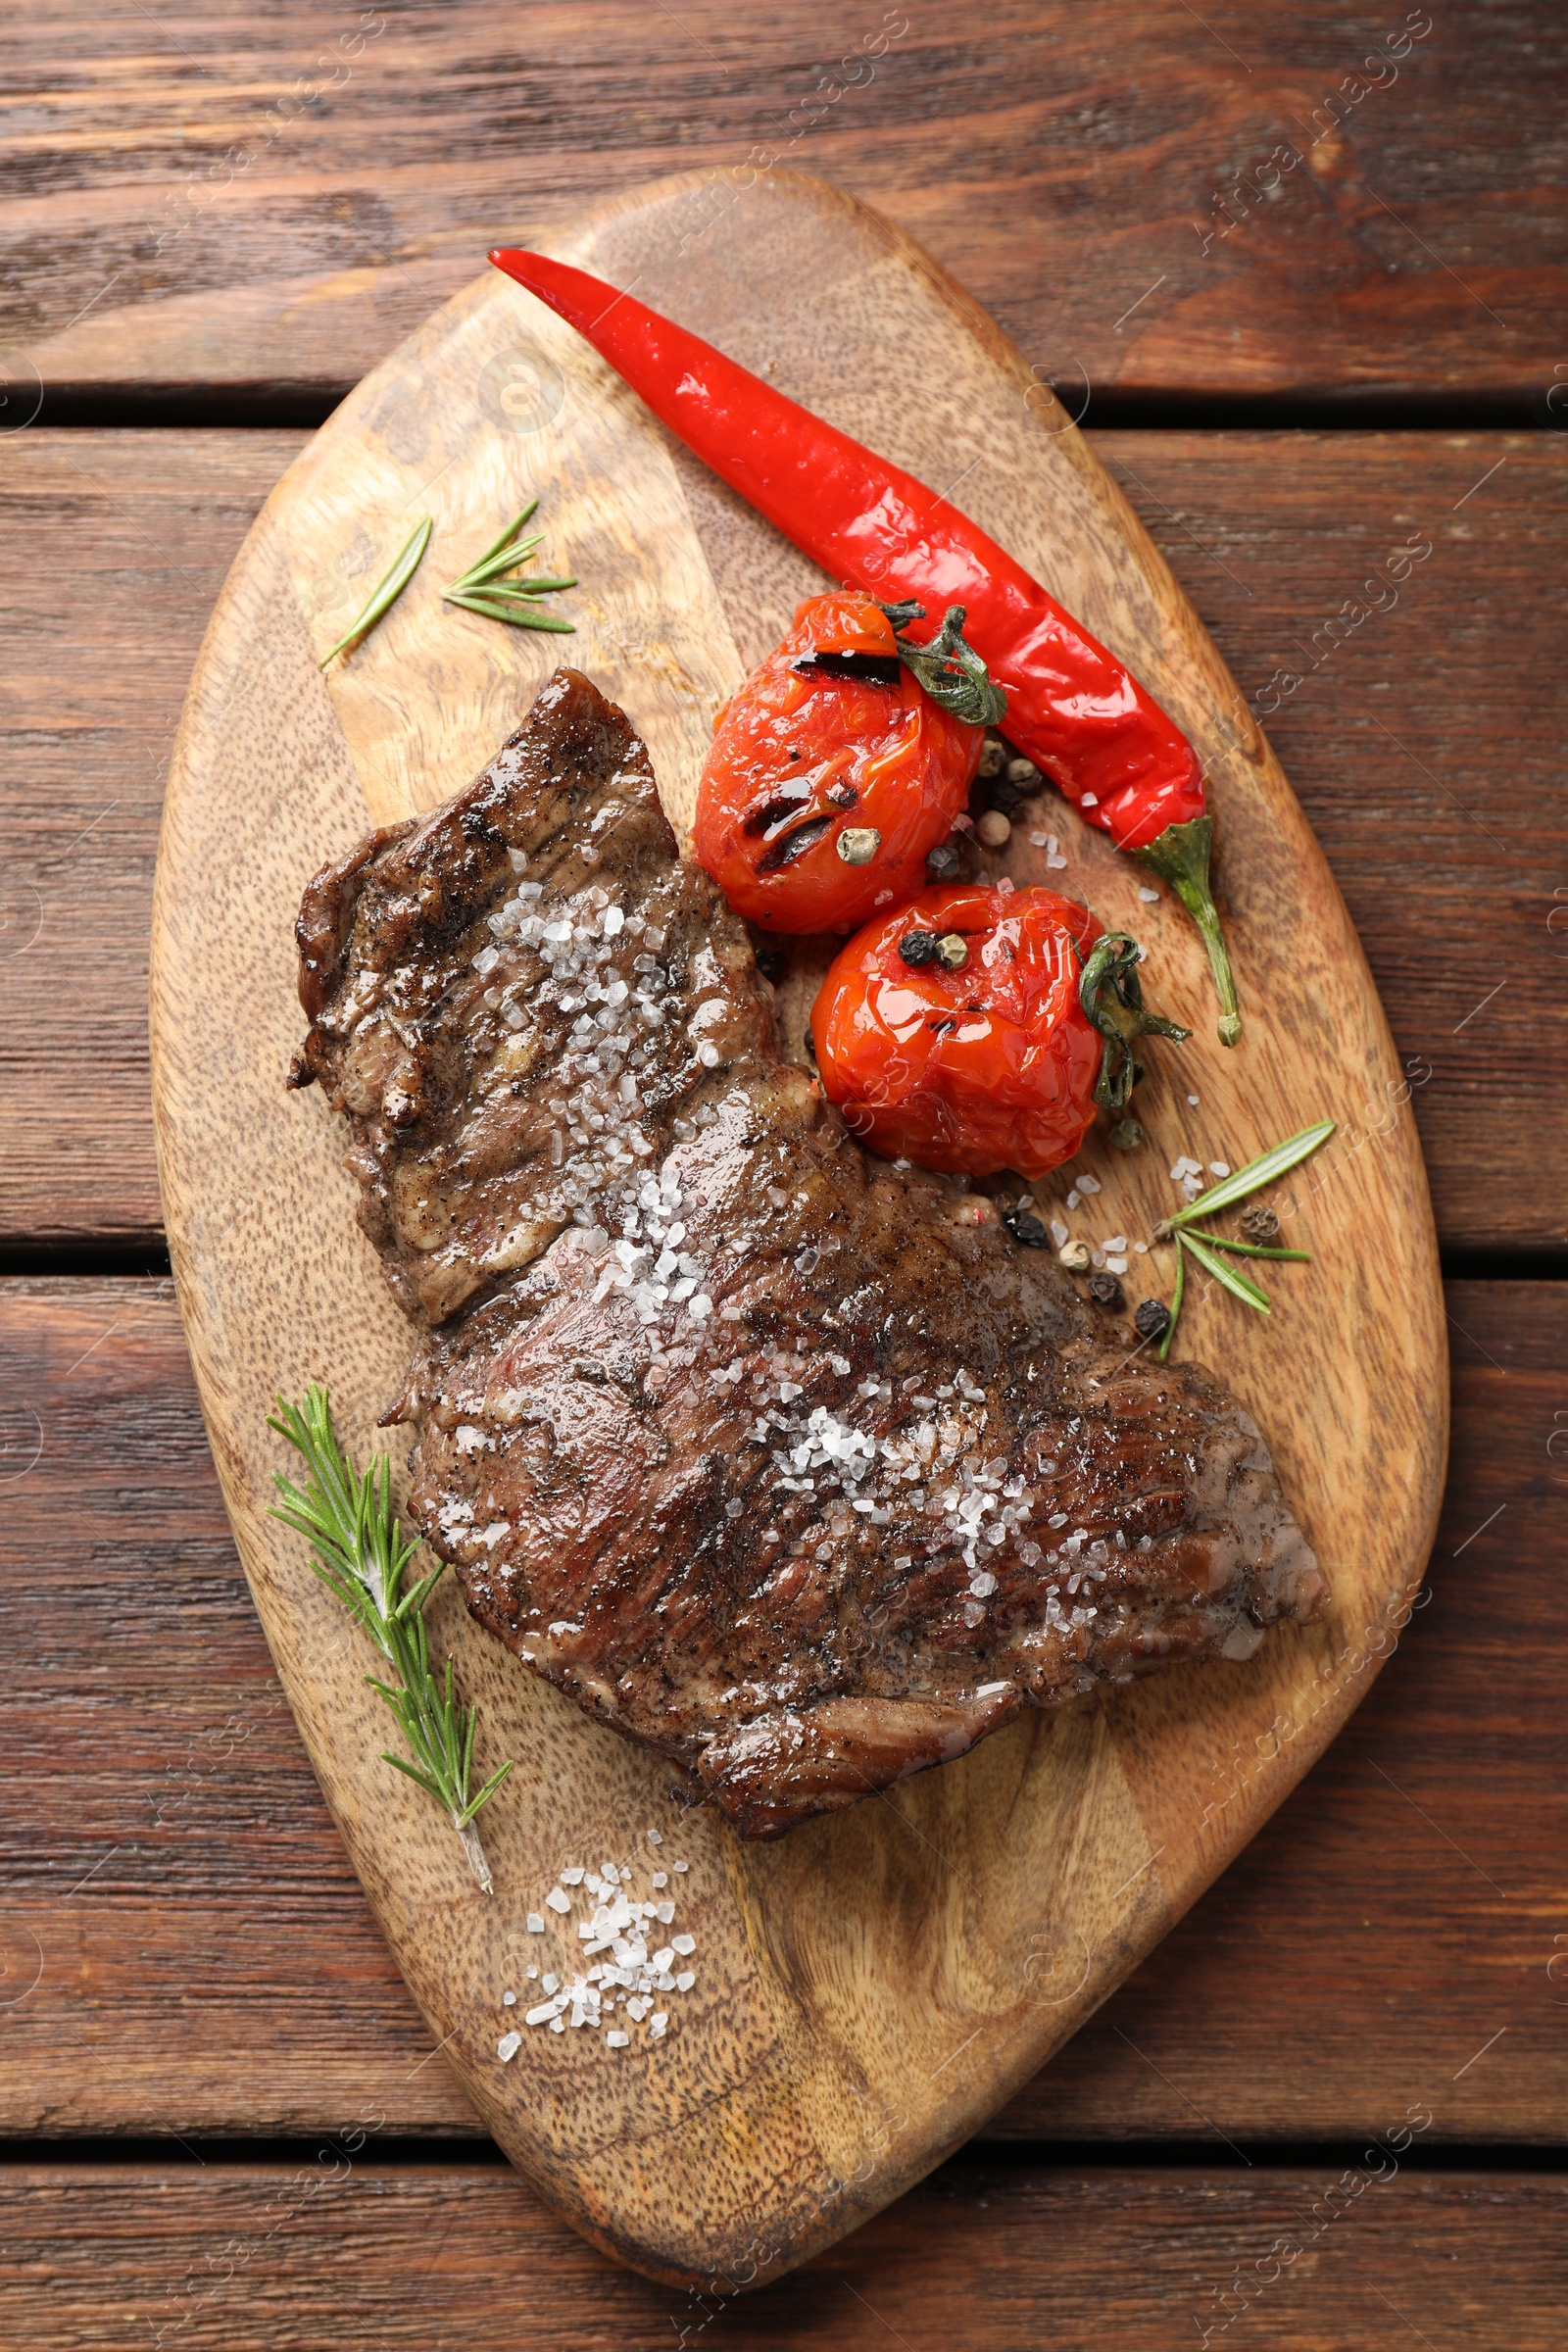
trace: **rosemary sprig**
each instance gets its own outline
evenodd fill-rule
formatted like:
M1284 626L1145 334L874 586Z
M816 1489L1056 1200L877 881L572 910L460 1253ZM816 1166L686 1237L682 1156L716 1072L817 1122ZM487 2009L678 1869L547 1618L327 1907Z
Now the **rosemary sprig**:
M576 576L536 574L521 578L509 577L543 541L543 533L523 541L517 536L538 508L538 499L531 500L477 561L443 592L443 600L483 616L501 620L515 626L556 633L574 633L574 623L538 610L537 599L577 586Z
M1195 1230L1196 1219L1209 1217L1249 1197L1308 1157L1334 1133L1336 1122L1328 1120L1303 1130L1243 1167L1155 1228L1155 1239L1174 1239L1177 1250L1177 1265L1169 1315L1158 1351L1158 1360L1166 1361L1184 1298L1187 1260L1189 1255L1230 1293L1257 1311L1268 1315L1273 1310L1267 1294L1242 1269L1228 1265L1216 1250L1246 1257L1311 1263L1309 1253L1235 1241L1206 1229Z
M474 1876L486 1893L493 1892L493 1877L472 1821L514 1768L509 1759L474 1793L470 1787L477 1707L465 1707L455 1694L452 1660L441 1678L431 1666L423 1608L442 1572L442 1564L405 1590L405 1580L418 1541L404 1532L393 1504L389 1457L377 1456L362 1476L345 1455L334 1431L327 1391L312 1384L301 1406L277 1396L277 1416L268 1424L299 1453L306 1467L304 1488L274 1472L282 1505L270 1513L311 1542L313 1570L354 1617L398 1676L396 1687L368 1674L366 1679L391 1708L416 1761L383 1751L382 1760L417 1783L448 1811Z
M425 517L417 525L391 567L371 593L365 607L350 627L318 663L318 669L324 669L333 659L368 632L402 593L421 561L433 527L432 517Z

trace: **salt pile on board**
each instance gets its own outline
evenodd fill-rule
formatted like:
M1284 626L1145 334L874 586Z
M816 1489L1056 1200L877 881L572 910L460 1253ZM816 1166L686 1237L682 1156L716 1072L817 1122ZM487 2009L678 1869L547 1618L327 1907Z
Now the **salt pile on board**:
M524 1972L544 1997L524 2012L524 2027L560 2033L572 2030L603 2033L607 2048L631 2047L629 2026L641 2029L643 2040L660 2041L666 2035L670 2011L658 2005L664 1996L688 1993L696 1984L695 1970L682 1964L696 1951L696 1938L685 1931L664 1936L675 1918L675 1903L667 1891L671 1873L686 1876L688 1863L678 1860L650 1874L651 1899L633 1898L633 1866L605 1861L597 1871L577 1863L561 1871L559 1884L544 1897L545 1911L526 1914L526 1930L535 1936L547 1933L546 1911L573 1930L577 1952L561 1963L561 1973L531 1963ZM498 2040L497 2057L507 2064L521 2045L522 2034L512 2029ZM663 1843L662 1834L650 1828L646 1840L656 1848ZM515 2006L516 1994L509 1989L502 1994L503 2006ZM584 1913L574 1915L574 1899L583 1903Z

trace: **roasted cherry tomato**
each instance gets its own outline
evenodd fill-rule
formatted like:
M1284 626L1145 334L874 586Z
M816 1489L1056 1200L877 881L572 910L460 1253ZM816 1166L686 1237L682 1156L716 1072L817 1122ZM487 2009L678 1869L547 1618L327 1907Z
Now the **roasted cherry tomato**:
M741 915L781 934L848 930L920 887L927 852L946 836L965 804L984 741L983 729L960 720L932 700L898 658L892 624L871 597L839 591L802 604L789 636L750 676L722 711L699 786L694 831L694 853Z
M899 910L867 925L840 952L825 977L811 1019L822 1086L857 1135L876 1152L939 1171L982 1175L1005 1169L1033 1179L1073 1156L1093 1121L1104 1041L1079 1003L1080 963L1102 934L1103 925L1084 907L1041 888L1005 891L977 885L928 889Z

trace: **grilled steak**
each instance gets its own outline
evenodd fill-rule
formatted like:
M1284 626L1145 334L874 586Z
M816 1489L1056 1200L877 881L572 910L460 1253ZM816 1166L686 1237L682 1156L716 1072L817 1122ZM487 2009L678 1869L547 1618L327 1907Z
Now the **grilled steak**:
M395 1415L418 1424L410 1510L484 1626L594 1716L688 1767L747 1835L764 1838L962 1751L1025 1704L1048 1705L1179 1659L1250 1656L1272 1622L1319 1613L1325 1579L1281 1495L1258 1429L1211 1375L1157 1363L1087 1306L1049 1257L1018 1246L982 1197L868 1158L778 1041L772 999L745 934L704 873L678 860L642 744L584 677L563 670L474 786L428 819L374 836L310 885L299 921L302 999L313 1022L292 1081L318 1081L350 1121L363 1222L423 1339Z

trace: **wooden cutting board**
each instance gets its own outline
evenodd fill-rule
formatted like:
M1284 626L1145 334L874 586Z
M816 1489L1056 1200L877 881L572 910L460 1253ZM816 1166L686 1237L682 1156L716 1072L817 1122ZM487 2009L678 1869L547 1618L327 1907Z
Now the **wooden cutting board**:
M482 1823L497 1888L485 1898L436 1807L377 1760L388 1735L362 1645L268 1509L281 1449L265 1426L272 1396L325 1379L352 1446L366 1452L414 1345L356 1223L341 1135L317 1093L286 1095L282 1078L300 1034L291 924L304 881L368 828L433 806L469 780L564 657L622 703L649 743L672 817L685 820L715 710L819 575L666 438L587 347L508 280L487 270L363 382L280 482L235 562L197 662L168 792L155 912L152 1022L161 1172L174 1269L214 1450L254 1596L327 1800L433 2036L518 2169L598 2244L647 2273L726 2293L786 2270L895 2197L975 2129L1098 2005L1244 1844L1357 1703L1396 1637L1431 1543L1446 1455L1446 1351L1435 1240L1408 1093L1359 947L1319 851L1239 691L1118 490L1021 355L930 260L875 214L811 178L674 178L604 206L548 247L640 295L959 502L1136 667L1200 747L1223 844L1219 880L1248 1024L1240 1050L1221 1050L1199 944L1174 903L1140 900L1147 875L1050 796L1008 848L1017 880L1052 879L1148 942L1155 1000L1196 1027L1142 1092L1147 1147L1124 1156L1097 1142L1046 1193L1059 1202L1078 1172L1102 1185L1067 1221L1083 1238L1146 1237L1181 1198L1167 1171L1178 1154L1235 1165L1319 1117L1341 1121L1334 1143L1276 1197L1312 1268L1280 1267L1268 1322L1200 1281L1189 1287L1181 1350L1219 1367L1256 1415L1335 1592L1332 1624L1272 1636L1248 1666L1190 1668L1004 1731L968 1757L762 1848L672 1794L669 1770L590 1722L470 1626L449 1579L433 1619L482 1715L482 1767L511 1754L518 1769ZM528 2030L510 2065L496 2056L526 1963L562 1968L570 1930L526 1931L564 1865L672 1862L695 1978L661 2044ZM528 636L441 608L438 592L535 492L551 568L577 572L574 638ZM316 668L421 514L436 523L426 564L391 614L348 661ZM1170 1254L1134 1257L1133 1296L1169 1293ZM1056 834L1069 862L1049 870L1029 831Z

